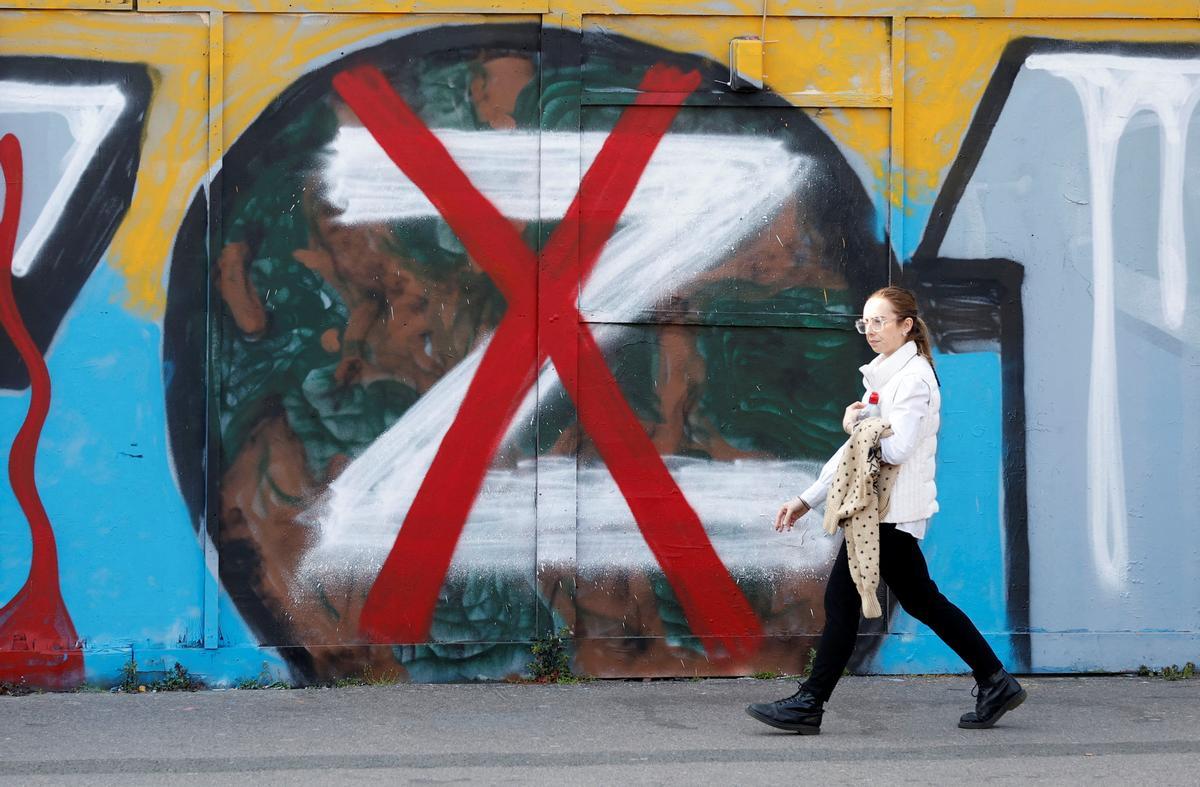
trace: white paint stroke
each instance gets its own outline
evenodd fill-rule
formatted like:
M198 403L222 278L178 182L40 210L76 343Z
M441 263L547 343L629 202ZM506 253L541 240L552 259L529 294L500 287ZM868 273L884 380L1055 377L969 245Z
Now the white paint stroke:
M82 86L60 85L18 81L0 81L0 115L15 114L51 113L62 116L74 141L64 154L59 165L61 175L48 198L14 252L13 275L21 277L28 273L42 247L60 218L67 202L76 189L80 179L102 142L112 131L126 104L126 97L118 86L111 84Z
M480 572L508 572L532 577L537 566L570 566L583 573L630 570L654 570L657 565L612 477L603 465L577 467L573 457L543 457L520 462L515 468L490 470L455 553L450 574L462 576ZM768 460L740 460L729 463L667 456L668 469L697 512L721 561L737 575L810 573L821 579L841 540L824 536L820 510L799 521L793 532L776 534L771 520L780 502L811 482L820 468L816 463ZM304 579L312 584L330 576L368 582L376 576L394 541L395 529L377 521L310 555L303 565ZM538 504L535 541L535 497Z
M1094 562L1100 578L1115 590L1123 585L1128 564L1128 525L1119 404L1115 327L1115 268L1113 230L1114 177L1119 143L1133 115L1147 109L1158 117L1162 136L1158 254L1160 303L1165 324L1178 332L1182 327L1187 304L1187 273L1183 217L1185 149L1188 123L1200 97L1200 60L1075 53L1033 54L1026 59L1026 68L1046 71L1073 84L1083 109L1090 171L1093 263L1093 335L1088 407L1087 488L1089 528Z
M508 219L527 221L562 218L577 192L577 178L540 179L540 166L556 171L590 166L608 135L602 132L569 133L565 132L482 131L440 130L433 131L471 181ZM745 176L759 173L766 164L787 167L796 156L788 151L782 141L741 135L703 134L674 134L663 137L622 216L626 221L656 214L660 220L667 217L663 206L711 211L713 203L695 199L705 190L717 194ZM326 201L342 212L337 220L345 225L439 216L438 212L422 191L394 164L369 131L361 127L342 127L327 149L321 173Z
M787 150L781 141L744 136L670 135L661 142L582 294L591 309L633 319L660 297L722 261L751 232L765 225L802 184L810 162L805 157ZM445 434L454 419L487 345L485 341L438 381L422 398L342 472L322 497L307 509L301 520L320 529L320 539L309 558L316 563L367 532L383 527L389 544L394 539ZM544 135L542 159L515 134L478 133L479 141L468 140L458 132L438 132L479 188L504 211L552 217L564 211L578 184L582 156L585 169L602 144L602 135L585 135L582 155L578 135ZM488 175L487 156L505 173L528 170L534 174L527 187L536 198L539 165L543 182L569 184L550 189L541 204L507 190L506 179ZM537 386L528 393L509 432L509 438L532 425L537 404L535 389L546 394L559 384L551 363L545 364ZM410 192L417 188L394 174L386 184L405 211L392 207L388 218L395 219L433 209ZM497 135L517 145L518 156L536 155L533 160L515 170L509 165L507 143L484 144ZM359 171L358 165L343 168L335 151L328 161L331 173ZM620 329L607 328L595 331L602 347L619 335ZM333 195L337 174L326 175ZM373 166L397 169L387 159ZM378 147L373 139L358 138L361 144ZM575 151L572 155L559 155L560 146ZM753 488L753 477L744 478L747 488Z

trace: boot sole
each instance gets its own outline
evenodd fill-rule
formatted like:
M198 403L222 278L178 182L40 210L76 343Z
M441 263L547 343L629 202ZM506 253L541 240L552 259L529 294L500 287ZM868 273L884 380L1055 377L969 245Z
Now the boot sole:
M760 714L747 706L746 713L756 720L775 728L796 733L802 735L816 735L820 733L820 726L807 724L779 722L770 718Z
M1027 691L1021 688L1021 691L1011 699L994 714L990 719L985 722L965 722L960 720L958 727L965 729L985 729L993 727L998 720L1007 712L1016 708L1022 704L1027 697Z

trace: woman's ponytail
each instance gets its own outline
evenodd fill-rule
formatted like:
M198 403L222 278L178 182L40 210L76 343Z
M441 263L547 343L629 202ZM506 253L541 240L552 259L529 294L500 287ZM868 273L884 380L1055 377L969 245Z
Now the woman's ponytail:
M899 320L909 318L913 319L913 326L907 338L915 343L918 352L926 359L934 373L936 380L937 375L933 357L930 333L927 325L919 315L918 305L914 293L907 289L895 286L887 286L876 291L870 297L884 299L893 307Z
M914 316L914 327L912 333L912 340L916 343L918 352L925 357L932 368L935 364L932 355L931 342L928 328L922 317Z

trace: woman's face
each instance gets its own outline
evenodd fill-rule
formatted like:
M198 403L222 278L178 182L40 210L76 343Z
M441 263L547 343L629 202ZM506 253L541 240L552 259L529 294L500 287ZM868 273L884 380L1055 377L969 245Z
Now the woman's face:
M898 319L894 308L889 301L882 298L870 298L865 305L863 312L863 321L866 325L866 338L868 343L875 352L886 356L891 354L906 342L913 323L911 318Z

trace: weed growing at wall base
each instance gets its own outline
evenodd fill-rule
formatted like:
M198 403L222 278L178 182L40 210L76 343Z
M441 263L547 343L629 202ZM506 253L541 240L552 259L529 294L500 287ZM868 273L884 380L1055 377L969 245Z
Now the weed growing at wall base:
M1143 677L1159 677L1169 681L1184 680L1191 679L1197 676L1197 668L1194 662L1188 661L1182 667L1175 665L1166 666L1159 670L1153 670L1145 665L1141 665L1138 669L1137 674Z
M114 690L131 693L139 691L138 672L138 668L137 663L131 656L130 660L123 665L121 671L121 678Z
M29 686L23 677L20 681L0 681L0 696L25 696L34 693L41 693L37 688Z
M139 679L138 663L132 658L121 668L121 679L111 690L121 693L136 693L182 691L194 691L206 688L205 684L194 676L178 661L158 680L142 683Z
M785 674L772 670L765 670L753 673L751 677L760 680L770 680L785 677Z
M529 665L529 671L532 679L537 682L550 683L571 683L580 680L571 672L567 642L571 630L565 627L558 631L545 634L532 641L530 650L534 658Z
M289 688L289 684L284 681L277 679L267 663L263 662L259 675L254 678L246 678L240 681L236 684L236 688L240 690L283 689Z
M194 691L205 688L203 682L195 678L179 662L175 662L172 667L163 678L151 684L151 691Z
M342 688L358 686L382 686L393 685L404 681L403 675L398 671L389 670L377 671L373 667L368 667L357 675L348 675L337 678L327 685L332 688Z

